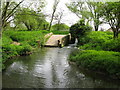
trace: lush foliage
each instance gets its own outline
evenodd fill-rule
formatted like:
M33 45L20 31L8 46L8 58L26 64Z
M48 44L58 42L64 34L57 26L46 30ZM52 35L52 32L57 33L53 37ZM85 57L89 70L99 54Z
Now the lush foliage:
M72 1L71 3L67 4L68 9L74 13L80 18L85 19L87 22L88 25L90 21L93 21L93 26L94 24L93 28L94 26L95 31L98 31L99 26L102 22L101 23L100 18L103 16L101 16L99 11L101 10L101 6L104 4L101 2L92 2L88 1L82 2L78 0L79 1Z
M34 3L28 3L27 6L25 6L25 8L23 8L24 7L24 4L23 5L21 5L23 2L25 2L25 0L22 0L17 2L16 1L13 1L12 0L8 2L8 1L1 2L2 6L0 9L2 14L1 15L2 24L1 25L2 25L2 30L6 30L6 27L10 26L11 22L14 22L15 23L14 21L16 21L18 19L16 17L17 14L19 18L22 20L25 20L25 23L27 19L29 22L26 23L33 23L30 21L32 17L33 18L34 15L35 15L35 13L39 13L38 15L41 13L41 10L45 6L45 1L44 0L39 0L38 2L34 2ZM35 13L34 13L33 12L31 13L31 12L28 12L26 13L26 10L28 11L30 11L30 10L28 10L28 8L31 9L31 11L34 11ZM34 10L33 7L30 7L33 6L35 4ZM35 21L35 18L32 20L34 22ZM22 12L23 11L24 13L19 13L21 11ZM21 14L21 16L19 17L19 14ZM27 9L24 9L27 8ZM1 9L2 9L2 10ZM27 16L27 17L26 16ZM31 17L30 17L31 16ZM25 17L26 17L26 18ZM36 23L36 22L35 22ZM33 24L34 24L34 23Z
M84 20L80 20L79 22L71 26L70 29L71 37L74 39L72 41L73 43L75 38L79 38L84 36L88 34L88 32L90 32L92 28L90 26L86 25L85 26L85 21Z
M120 53L118 52L106 51L102 51L88 50L84 50L82 51L77 51L72 53L70 57L70 60L73 61L74 61L79 65L90 70L96 71L99 72L107 73L107 74L116 76L120 76L120 68L119 70L120 66Z
M69 30L69 26L68 26L65 24L56 24L52 26L52 30Z
M120 1L116 2L107 2L101 7L102 9L98 12L101 12L101 16L102 14L104 19L107 23L108 22L112 29L114 34L113 33L114 38L118 38L118 36L120 25L120 8L119 10L120 6Z
M48 28L49 23L46 21L44 15L41 13L37 13L36 11L28 9L29 8L23 8L16 14L15 19L16 20L14 20L16 25L15 28L16 29L18 29L22 28L23 29L24 28L28 30L43 30L44 28L44 30Z
M41 31L5 31L3 32L2 41L2 56L3 54L2 58L3 57L2 59L3 63L8 59L14 56L23 55L30 54L33 50L34 48L38 47L38 42L37 42L39 39L40 43L41 46L45 44L43 43L47 40L44 38L44 35L48 33L48 32L43 30ZM13 43L16 42L21 44L19 45L17 45Z
M120 38L116 39L113 39L112 35L113 33L111 32L93 31L91 32L87 35L83 37L79 38L79 44L78 42L79 49L83 49L82 51L78 50L79 51L73 52L70 56L70 60L75 62L82 67L90 70L104 73L110 75L117 77L115 78L120 78L119 76L120 74L120 69L119 71L120 65Z
M112 75L119 76L120 74L120 68L119 70L120 66L120 60L119 62L120 58L120 53L118 52L103 51L87 50L83 51L85 50L81 51L73 52L70 57L70 60L73 61L74 61L79 65L85 68L86 68L96 71L100 72L104 72L110 75Z
M80 43L79 41L80 49L85 49L92 50L90 49L94 50L92 49L96 50L100 50L113 51L120 51L120 46L119 48L120 44L120 38L114 40L113 38L112 40L112 32L107 32L97 31L99 32L92 31L94 32L90 32L87 36L79 38Z
M80 18L82 18L86 20L88 25L90 21L93 21L93 26L96 32L97 30L98 32L99 25L106 23L109 24L113 31L113 34L114 38L118 38L118 34L120 26L120 8L119 10L120 5L120 1L114 2L89 2L91 1L82 2L78 0L79 1L74 1L68 4L67 5L68 8Z

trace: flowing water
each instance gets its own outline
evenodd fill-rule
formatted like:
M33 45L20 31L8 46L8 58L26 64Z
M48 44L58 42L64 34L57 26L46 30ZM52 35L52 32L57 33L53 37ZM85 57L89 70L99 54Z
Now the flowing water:
M38 50L39 51L35 53L28 56L23 56L17 57L8 61L7 66L8 64L7 68L2 74L3 88L120 88L120 82L118 81L112 80L106 77L104 77L97 75L92 74L94 73L84 71L84 70L79 69L76 65L71 64L68 62L68 58L71 51L78 49L74 47L76 45L71 45L63 48L42 48Z

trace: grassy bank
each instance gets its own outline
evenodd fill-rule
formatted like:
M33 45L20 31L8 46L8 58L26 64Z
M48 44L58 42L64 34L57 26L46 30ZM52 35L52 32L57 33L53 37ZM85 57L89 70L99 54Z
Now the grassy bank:
M78 45L79 49L83 49L81 50L83 51L79 50L75 52L71 53L70 57L70 61L76 62L77 64L78 65L86 69L94 71L103 73L110 76L114 76L115 78L119 78L120 80L120 68L119 70L120 66L120 38L116 39L112 39L112 33L110 32L94 32L94 31L90 33L86 36L81 38L79 38L79 42Z
M38 41L40 41L40 46L44 45L44 44L46 40L44 37L44 35L48 33L49 32L45 31L41 30L42 31L4 31L2 35L2 55L3 69L5 68L4 65L5 62L9 59L15 56L26 55L31 54L33 50L37 47L38 47Z
M78 45L80 49L89 50L100 50L111 51L115 51L120 52L120 38L114 40L113 37L112 32L102 32L100 31L96 32L94 31L90 33L86 36L85 37L81 37L79 40L79 44Z
M120 54L119 52L105 51L88 50L87 50L85 50L81 51L73 52L70 56L70 60L76 62L77 64L78 65L79 65L84 68L87 69L98 72L100 72L110 75L118 77L120 80L120 68L119 70L120 66Z

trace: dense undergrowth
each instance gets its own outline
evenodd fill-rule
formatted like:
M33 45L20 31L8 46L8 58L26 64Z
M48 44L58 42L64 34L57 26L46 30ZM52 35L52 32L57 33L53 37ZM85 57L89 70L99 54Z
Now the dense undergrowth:
M83 50L83 51L74 52L72 55L71 53L70 60L75 62L82 67L93 71L102 72L107 74L110 75L116 76L120 79L119 75L120 77L120 68L119 70L120 66L120 54L119 52L105 51L88 50L87 50Z
M96 31L98 32L93 31L91 32L90 32L87 36L79 38L79 42L78 44L79 50L71 53L70 58L71 61L75 62L80 66L86 69L90 70L104 73L104 74L115 76L115 78L119 78L120 80L120 68L119 70L120 66L120 37L117 39L113 39L112 32L106 32Z
M100 50L111 51L115 51L120 52L120 38L116 39L113 39L113 37L112 32L108 32L96 31L98 32L92 31L94 32L90 32L87 36L79 38L79 45L81 49L94 50Z
M2 57L3 69L5 68L4 65L4 64L6 61L6 60L15 56L24 55L30 54L38 45L38 42L36 41L40 41L40 46L44 45L44 44L46 40L44 37L44 35L48 33L48 31L40 30L42 31L13 31L9 30L11 31L4 31L2 34ZM17 45L18 44L20 45Z

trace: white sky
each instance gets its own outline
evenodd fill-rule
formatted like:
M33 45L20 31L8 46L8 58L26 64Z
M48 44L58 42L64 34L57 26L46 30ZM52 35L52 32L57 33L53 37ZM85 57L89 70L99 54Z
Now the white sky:
M75 14L70 11L69 10L66 6L65 4L68 3L70 3L71 0L60 0L60 3L58 5L57 12L56 13L61 10L64 10L64 15L62 20L61 23L64 23L68 25L69 26L70 26L76 23L79 19ZM52 8L54 0L46 0L47 4L45 8L44 7L44 12L49 15L50 13L51 15L52 9ZM104 29L106 30L110 28L111 27L107 24L103 24L99 26L99 30ZM47 17L47 21L50 21L49 17ZM54 25L54 22L53 23Z
M59 11L64 10L63 15L63 17L61 23L65 23L66 24L69 26L70 26L76 23L79 19L78 17L67 8L65 4L68 3L72 2L70 1L72 0L60 0L60 4L59 2L56 13L56 15ZM49 16L46 17L46 19L49 23L50 21L50 16L52 13L52 9L54 1L55 0L44 0L46 1L46 5L44 9L43 7L43 13ZM100 24L99 30L101 30L101 28L106 30L110 28L111 27L107 24L102 24L101 26ZM24 0L26 1L22 4L27 5L29 4L27 3L33 2L38 4L37 0L33 1L34 0ZM37 4L35 4L31 7L37 7L35 5ZM54 19L53 24L55 24L55 20ZM17 1L22 1L20 0L14 0Z
M68 9L65 4L71 1L70 0L60 0L60 3L58 4L57 11L56 11L56 15L58 12L63 11L63 17L61 23L64 23L66 24L69 25L69 26L77 22L76 21L78 21L80 19L77 16L68 10ZM44 9L45 14L47 14L47 15L51 15L52 12L52 6L53 6L54 0L46 0L47 4L46 7ZM47 17L47 21L50 21L49 17ZM55 23L53 22L53 24ZM64 10L64 11L63 10Z

